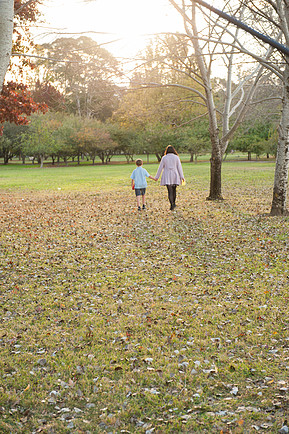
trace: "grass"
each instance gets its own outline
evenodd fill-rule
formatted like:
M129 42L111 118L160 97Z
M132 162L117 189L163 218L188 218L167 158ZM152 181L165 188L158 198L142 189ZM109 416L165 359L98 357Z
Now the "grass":
M117 187L124 188L130 185L129 178L136 164L132 163L130 164L85 166L55 167L45 167L41 170L38 165L28 165L14 164L0 167L0 189L10 190L51 191L63 190L68 191L92 191L98 188L106 190L113 190ZM242 185L243 180L250 184L252 179L259 182L271 182L274 170L274 162L252 162L248 163L240 162L223 162L224 185L232 183L237 186ZM209 164L205 162L196 163L183 163L184 171L187 180L195 185L199 185L201 189L208 188L209 182ZM156 173L158 164L143 164L152 175Z
M208 192L209 168L207 163L183 165L188 185L178 188L177 211L170 213L165 189L150 180L147 194L148 212L136 213L135 198L129 186L132 165L56 168L0 167L1 212L0 216L1 344L0 432L89 433L113 432L168 433L226 433L277 432L286 424L289 359L288 346L288 218L268 218L263 215L270 210L274 168L272 163L225 163L223 168L224 202L205 201ZM153 175L157 166L149 165L149 170Z

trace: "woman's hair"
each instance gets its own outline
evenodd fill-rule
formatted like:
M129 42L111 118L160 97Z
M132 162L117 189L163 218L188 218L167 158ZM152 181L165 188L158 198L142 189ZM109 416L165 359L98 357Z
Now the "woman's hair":
M178 155L177 151L175 149L172 145L168 145L170 146L167 146L166 151L165 149L164 155L166 155L170 153L172 153L176 155Z

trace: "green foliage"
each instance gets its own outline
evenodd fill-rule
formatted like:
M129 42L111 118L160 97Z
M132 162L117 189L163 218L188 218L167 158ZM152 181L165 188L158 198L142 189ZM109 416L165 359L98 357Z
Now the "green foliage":
M0 156L3 157L4 161L4 164L8 164L9 159L11 159L12 158L14 154L13 149L12 142L8 137L4 136L0 136Z
M49 116L43 115L33 115L30 122L29 129L22 135L21 142L22 153L25 155L33 156L41 160L41 166L42 168L45 157L54 153L55 151L56 139L55 137L56 131L60 124L54 122L56 121Z
M205 113L206 109L200 98L203 88L200 82L196 82L192 77L197 68L193 56L186 57L188 53L187 40L180 35L171 36L157 37L151 43L144 54L142 67L138 68L131 81L131 84L127 92L123 95L118 109L114 115L116 120L126 125L128 124L143 128L150 123L156 124L180 126L185 123L190 123L195 118L201 114Z
M125 155L128 162L133 160L133 155L144 150L141 142L141 138L142 134L140 131L135 128L115 123L110 123L106 123L107 128L113 141L117 144L117 152Z
M92 117L99 120L104 121L112 116L113 111L117 108L118 100L118 89L113 80L115 80L119 75L117 60L108 51L101 47L92 39L88 37L82 36L78 38L60 38L49 44L45 44L41 47L37 47L49 58L60 59L63 61L58 63L53 62L53 68L50 61L40 61L40 64L45 66L45 72L44 81L49 82L56 83L64 96L66 111L79 116L90 118Z
M254 153L258 156L263 153L271 153L275 154L274 149L274 144L276 147L276 142L274 143L275 138L273 132L274 131L273 126L270 122L266 122L258 121L254 122L250 121L242 124L234 138L231 142L228 150L233 149L238 150L242 152L248 152L248 156L249 154Z
M143 147L143 151L147 153L155 153L160 161L165 149L169 145L176 146L176 132L174 128L170 126L165 125L158 123L160 124L149 124L143 132L141 136Z
M50 112L48 115L35 115L31 117L30 125L21 136L21 152L25 155L32 156L41 160L42 165L45 158L50 157L54 160L62 158L66 162L69 157L77 157L79 162L81 155L89 156L94 164L97 155L103 163L109 160L119 145L113 141L108 130L104 124L94 119L81 118L76 116ZM11 147L7 137L7 146Z
M25 125L17 125L13 123L6 122L4 125L3 134L0 138L0 156L3 157L4 164L8 164L9 160L16 156L21 154L23 158L21 147L21 138L22 134L29 128Z
M210 152L211 146L208 121L204 120L202 121L198 120L200 121L195 121L193 125L180 128L177 132L178 139L180 144L180 148L183 152L187 152L191 154L191 161L193 161L193 158L197 159L197 156L203 153Z

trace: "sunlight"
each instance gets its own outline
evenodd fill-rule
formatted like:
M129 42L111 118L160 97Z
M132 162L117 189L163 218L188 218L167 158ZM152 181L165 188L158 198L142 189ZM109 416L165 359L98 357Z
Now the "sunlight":
M59 34L50 35L54 38L66 33L77 33L85 32L99 43L107 44L106 48L110 51L117 57L129 57L135 55L139 50L143 50L151 36L155 33L181 31L183 27L181 18L169 4L167 0L148 0L144 1L138 0L109 0L99 0L89 1L73 0L69 1L65 0L60 1L52 0L44 5L42 9L47 24L54 29L58 29Z

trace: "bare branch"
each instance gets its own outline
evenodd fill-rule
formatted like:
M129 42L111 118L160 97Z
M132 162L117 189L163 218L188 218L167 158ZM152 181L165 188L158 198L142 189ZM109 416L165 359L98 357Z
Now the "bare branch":
M219 45L226 46L230 46L234 48L240 53L246 54L247 55L253 58L279 77L281 79L283 79L283 75L281 70L274 65L269 63L267 59L266 61L264 58L257 55L244 48L241 44L238 47L235 43L231 43L222 41ZM191 36L187 35L185 35L191 39L198 39L212 42L216 42L216 40L209 39L204 37L195 36L191 35ZM206 54L202 54L203 57Z
M13 55L11 56L27 57L34 58L51 61L52 62L70 63L78 64L83 62L81 62L74 61L59 59L42 56L37 55L33 55L22 53L15 52L11 54Z
M14 13L14 16L20 13L25 7L30 6L28 5L34 2L35 3L40 3L40 1L38 0L30 0L20 6Z
M200 115L199 115L193 118L188 121L178 125L176 125L176 128L179 128L184 126L190 124L198 119L199 119L208 115L208 112L205 113Z
M139 83L140 89L143 88L143 89L146 88L165 87L175 87L187 90L192 92L199 96L202 100L206 102L206 98L201 92L194 88L180 84L174 83L169 83L163 84L151 82L149 82L145 84L141 83Z
M275 97L270 97L266 98L256 101L254 101L250 102L250 105L254 105L265 102L273 100L278 100L282 101L282 97L281 96L277 97L277 96Z

